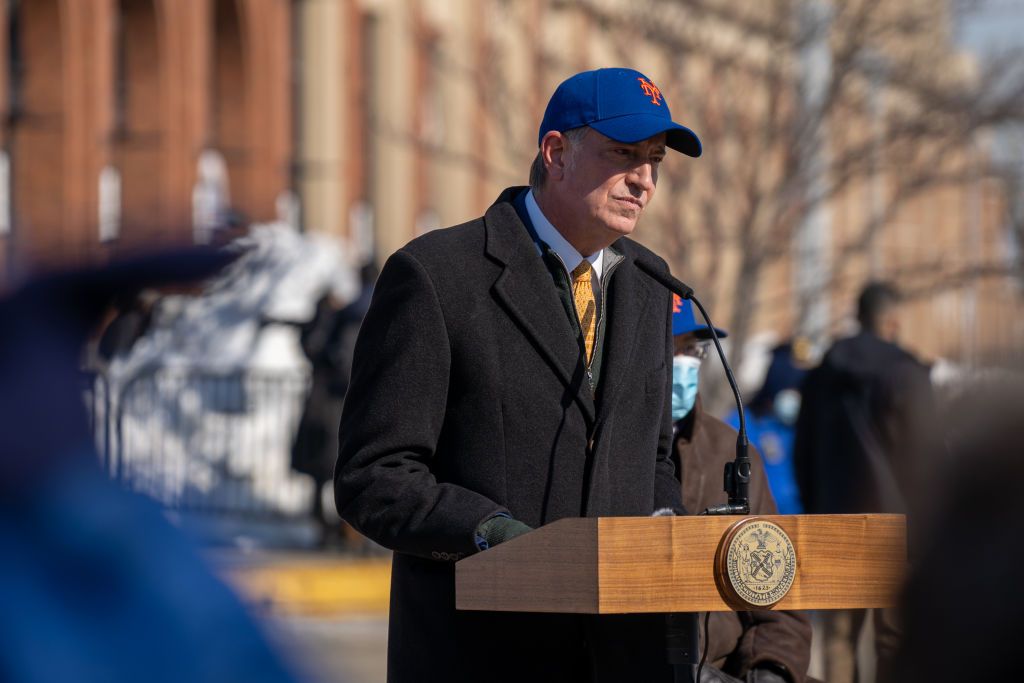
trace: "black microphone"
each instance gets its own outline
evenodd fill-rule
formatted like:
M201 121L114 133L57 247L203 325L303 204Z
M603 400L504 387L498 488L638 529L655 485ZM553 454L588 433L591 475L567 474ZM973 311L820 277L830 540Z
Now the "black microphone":
M709 507L699 514L714 515L749 514L749 487L751 467L748 451L749 446L743 404L738 386L712 322L703 306L695 296L693 289L656 265L642 258L638 258L633 261L637 268L670 291L685 299L691 300L696 305L707 324L733 393L739 416L739 426L736 449L736 457L734 461L726 464L724 474L724 489L728 496L728 503Z
M667 289L685 299L691 299L695 301L694 296L694 290L686 284L672 276L668 271L663 271L659 269L653 264L641 259L634 260L636 267Z

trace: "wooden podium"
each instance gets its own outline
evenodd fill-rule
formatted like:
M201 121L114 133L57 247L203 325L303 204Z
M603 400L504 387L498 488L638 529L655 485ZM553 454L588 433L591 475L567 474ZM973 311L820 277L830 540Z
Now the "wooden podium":
M478 610L596 614L722 611L751 608L730 604L715 579L716 553L733 524L752 518L734 516L610 518L583 518L563 519L456 563L456 608L464 610ZM755 518L772 522L789 534L795 554L795 575L788 591L771 609L827 609L883 607L892 605L906 569L906 523L903 515L858 514L854 515L774 515Z

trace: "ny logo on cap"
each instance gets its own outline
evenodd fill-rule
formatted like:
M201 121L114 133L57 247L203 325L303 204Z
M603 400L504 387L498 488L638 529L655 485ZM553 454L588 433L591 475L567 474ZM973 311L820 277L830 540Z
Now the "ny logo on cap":
M662 99L662 95L659 88L643 77L640 77L636 79L640 81L641 87L645 95L651 97L651 102L656 105L660 106L660 99Z

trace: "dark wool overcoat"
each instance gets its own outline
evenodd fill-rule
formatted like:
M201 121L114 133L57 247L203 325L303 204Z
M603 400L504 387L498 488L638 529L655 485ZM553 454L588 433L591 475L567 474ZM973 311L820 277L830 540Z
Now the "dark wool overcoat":
M884 340L865 330L855 336L837 341L827 353L819 366L808 373L802 388L803 397L794 440L794 469L806 512L818 514L840 514L878 512L906 512L908 495L916 503L928 504L935 453L940 452L935 404L928 367L898 345Z
M665 267L662 261L632 240L620 238L612 248L624 257L608 282L603 363L596 396L587 379L579 342L550 275L514 203L524 188L510 188L477 220L419 237L392 255L383 268L356 345L351 382L341 422L335 497L343 517L365 535L394 551L388 657L389 681L494 681L657 680L664 671L664 646L650 617L588 617L455 611L454 604L454 561L477 551L474 533L482 521L503 512L535 528L569 516L645 516L662 507L682 508L680 487L672 465L670 294L632 265L640 253Z

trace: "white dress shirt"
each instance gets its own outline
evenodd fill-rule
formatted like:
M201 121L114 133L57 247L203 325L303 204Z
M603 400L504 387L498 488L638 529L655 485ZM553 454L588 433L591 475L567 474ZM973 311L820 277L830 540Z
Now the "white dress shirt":
M571 281L571 273L585 259L565 238L559 231L544 215L536 201L531 189L525 199L527 212L539 239L545 243L558 255L566 269ZM593 268L596 277L592 279L596 294L599 290L600 282L603 272L603 260L604 250L603 249L586 258Z

